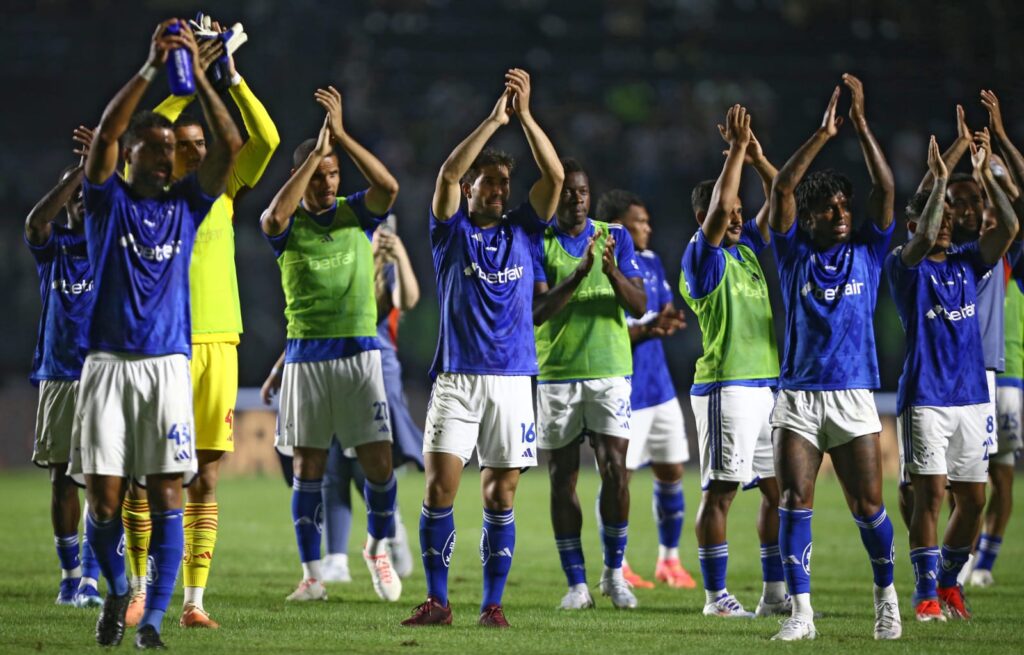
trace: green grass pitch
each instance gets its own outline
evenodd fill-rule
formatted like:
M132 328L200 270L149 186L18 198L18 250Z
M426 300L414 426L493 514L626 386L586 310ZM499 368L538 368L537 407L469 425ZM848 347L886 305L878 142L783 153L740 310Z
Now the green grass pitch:
M895 482L886 481L886 499L897 533L897 583L904 620L904 639L890 644L872 641L871 569L835 479L820 479L814 523L813 590L819 636L816 642L787 644L768 641L778 627L776 619L726 620L701 617L702 590L638 589L639 609L618 612L594 590L599 606L594 610L570 614L555 611L565 587L548 518L548 482L542 470L524 475L516 508L518 542L504 603L513 629L497 632L476 626L481 580L477 550L481 521L478 476L467 471L456 507L458 534L450 585L455 622L450 629L403 629L398 624L426 594L419 561L399 603L386 604L375 597L359 555L365 520L357 515L351 547L353 583L330 585L328 603L285 604L284 598L299 582L300 574L290 516L290 492L278 478L225 479L220 488L220 533L205 605L224 628L218 631L183 631L177 627L180 585L164 624L164 637L171 651L185 653L445 653L651 653L852 652L858 649L899 653L1024 653L1024 632L1019 621L1024 605L1024 520L1019 515L1011 525L995 571L996 587L967 593L976 617L970 623L915 624L910 603L913 578L907 555L906 532L897 512ZM97 611L54 606L59 574L50 531L48 483L43 471L4 473L0 483L0 652L95 653L93 630ZM731 514L729 588L751 610L760 594L760 565L755 525L757 491L739 495ZM629 560L647 578L652 577L657 540L650 509L651 475L642 471L634 478ZM600 572L600 552L592 512L597 476L585 473L580 484L585 513L584 540L591 584L595 585ZM700 580L692 524L699 498L698 477L692 468L685 477L687 514L682 543L684 565ZM400 477L400 505L417 553L417 530L423 475L414 473ZM132 650L133 630L129 629L121 649ZM1018 507L1024 498L1018 482Z

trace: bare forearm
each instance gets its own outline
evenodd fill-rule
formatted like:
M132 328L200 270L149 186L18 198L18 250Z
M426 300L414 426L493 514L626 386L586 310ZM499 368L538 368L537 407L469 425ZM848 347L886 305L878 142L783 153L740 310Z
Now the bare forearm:
M535 292L533 298L533 317L534 325L541 325L564 308L586 275L575 271L572 275L568 276L553 287L540 293Z
M907 243L901 252L901 259L906 266L915 266L927 256L936 244L943 217L945 203L944 198L947 182L947 178L939 178L934 180L930 194L920 217L918 225L914 235Z
M996 220L996 226L983 234L979 242L979 247L982 255L989 264L995 264L1005 253L1019 228L1017 215L1008 197L995 179L990 169L986 168L982 175L983 184L992 204Z
M634 282L640 278L628 278L616 267L608 276L619 304L634 318L641 318L646 312L647 300L645 291L641 283Z
M461 198L459 186L460 180L491 137L501 125L497 120L488 117L456 147L443 164L436 182L435 192L432 202L432 210L437 218L447 221L458 209Z
M881 148L865 120L855 124L864 159L872 182L872 188L869 196L868 209L869 217L880 229L887 229L893 219L893 209L895 192L893 175Z
M410 261L407 254L403 251L397 254L396 266L397 278L396 280L398 301L397 306L402 311L408 311L414 308L418 302L420 297L420 291L418 283Z
M728 227L729 218L736 209L739 203L739 187L742 171L743 162L746 146L733 143L730 147L721 173L714 186L706 217L701 228L707 241L712 245L717 247L721 242Z
M1017 184L1024 184L1024 157L1012 142L1004 130L992 134L996 143L997 143L1003 158L1011 172L1014 180Z
M309 182L323 158L314 150L307 158L300 168L288 179L275 196L261 220L264 232L272 236L279 234L287 227L287 222L295 211Z
M210 127L214 137L211 147L198 172L200 185L207 194L215 196L224 192L231 169L238 151L242 145L241 136L227 108L204 74L199 71L195 77L198 97L206 120Z
M533 185L529 194L531 204L534 210L542 219L549 219L554 213L564 177L564 171L554 147L550 140L530 113L518 115L533 156L541 173L541 179Z
M94 139L85 164L85 178L94 183L103 183L114 173L118 158L118 140L126 132L131 119L142 97L150 82L137 73L122 87L106 107L94 135Z
M957 138L953 143L942 155L943 160L948 171L953 171L968 149L970 142L968 139ZM931 172L928 171L917 188L917 192L922 192L931 188L934 178Z
M45 242L49 238L51 230L50 225L73 195L83 176L83 167L80 165L70 173L46 194L33 208L28 215L25 222L25 233L29 242L37 245Z
M338 145L350 158L370 185L367 201L367 205L373 213L382 214L390 209L399 191L399 183L391 174L381 161L346 132L338 130L333 134Z
M806 173L810 165L830 137L824 129L819 129L796 151L778 172L773 180L769 200L769 223L772 229L778 232L786 232L790 229L795 218L796 207L794 195L795 189Z

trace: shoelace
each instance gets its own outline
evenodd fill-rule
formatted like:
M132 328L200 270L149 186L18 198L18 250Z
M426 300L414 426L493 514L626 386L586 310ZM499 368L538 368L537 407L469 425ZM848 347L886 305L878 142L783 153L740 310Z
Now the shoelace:
M890 630L896 625L896 614L898 610L897 604L892 601L882 601L879 616L876 622L877 626L883 629Z
M805 620L799 617L793 616L779 621L781 628L780 632L803 632L808 624Z
M375 568L380 576L382 583L388 584L392 582L392 571L386 555L381 555L373 556Z

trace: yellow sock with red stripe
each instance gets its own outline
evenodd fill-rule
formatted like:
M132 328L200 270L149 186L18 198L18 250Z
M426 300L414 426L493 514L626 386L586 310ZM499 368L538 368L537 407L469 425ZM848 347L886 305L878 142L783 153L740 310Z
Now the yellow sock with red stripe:
M186 589L186 596L190 596L188 588L205 588L206 586L218 532L218 503L192 503L186 503L184 518L184 526L185 548L183 560L183 585ZM195 605L202 606L200 601ZM201 598L201 594L193 594ZM186 602L191 600L187 597Z
M123 502L122 511L122 518L124 526L125 548L125 555L132 578L131 582L133 592L145 591L148 553L151 534L151 525L149 505L147 500L133 500L126 497Z

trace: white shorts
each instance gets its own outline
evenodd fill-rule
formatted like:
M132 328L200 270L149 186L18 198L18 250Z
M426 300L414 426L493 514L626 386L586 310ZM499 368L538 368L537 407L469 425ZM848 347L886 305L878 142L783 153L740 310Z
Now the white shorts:
M76 401L79 382L75 380L42 380L39 384L39 398L35 428L35 435L32 462L44 468L52 464L65 463L69 462Z
M194 443L192 389L188 359L184 355L146 356L105 352L90 352L86 357L80 379L75 421L72 433L72 449L69 473L141 478L148 474L182 473L188 481L197 471Z
M985 424L988 437L987 441L989 458L994 457L999 450L999 445L996 401L997 399L996 372L992 370L986 370L986 377L989 402L985 403L986 411L986 419Z
M667 464L677 464L689 461L690 456L683 415L679 401L675 397L658 405L637 410L633 410L631 420L632 432L628 446L626 461L627 470L635 470L648 463Z
M824 452L843 445L861 436L880 433L881 427L872 391L867 389L825 391L781 390L777 393L770 420L772 428L783 428L795 432L813 444L819 451Z
M711 480L734 482L749 486L761 479L775 477L772 431L769 421L774 401L772 390L768 387L751 387L728 385L716 389L706 396L690 396L697 428L701 468L701 485L705 490Z
M351 356L323 361L285 363L279 402L279 418L276 445L328 450L335 436L343 448L353 448L374 442L391 441L391 431L379 350L369 350Z
M1024 403L1024 390L1016 386L999 386L996 391L997 424L998 442L998 454L989 459L993 463L1014 466L1017 455L1024 445L1022 441L1022 407Z
M536 466L536 433L532 397L531 378L527 376L512 376L441 373L435 379L426 418L423 446L423 453L446 453L456 455L465 463L469 461L475 448L480 467L519 469Z
M898 416L897 431L901 465L901 480L910 481L910 474L921 475L946 475L950 481L984 483L987 479L990 437L987 431L987 423L992 419L988 414L988 403L953 407L911 406Z
M539 448L547 450L555 450L571 444L585 432L629 439L631 435L631 381L625 377L613 377L571 382L556 382L537 384L537 416L539 427Z

